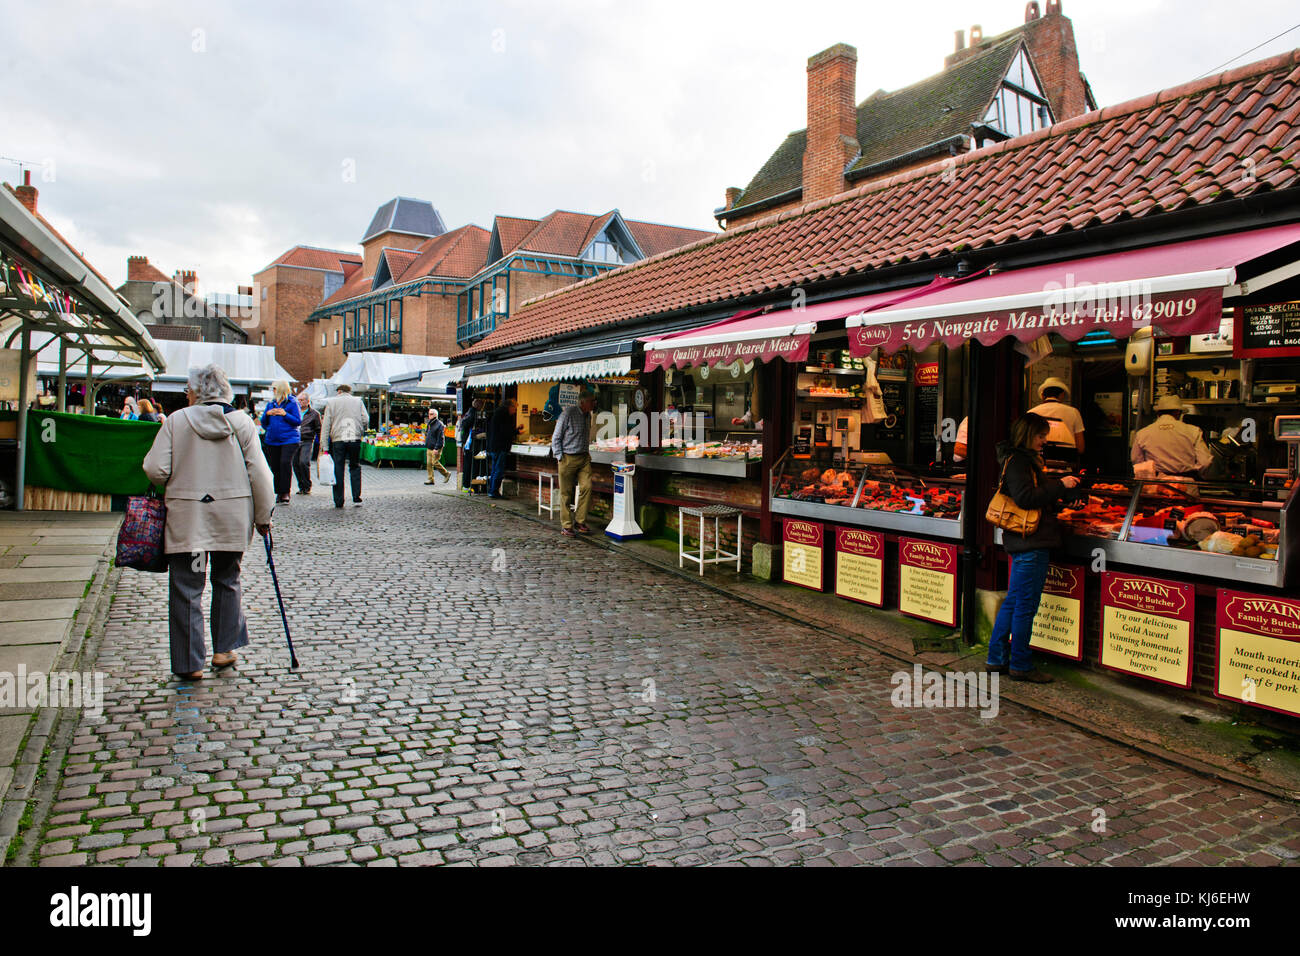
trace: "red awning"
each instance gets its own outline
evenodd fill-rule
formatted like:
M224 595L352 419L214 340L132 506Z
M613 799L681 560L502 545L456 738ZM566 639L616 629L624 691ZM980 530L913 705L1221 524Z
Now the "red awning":
M756 310L741 311L730 318L698 328L645 339L645 371L673 367L684 368L701 365L729 365L735 361L768 361L779 357L792 362L806 361L810 339L819 323L840 319L868 310L899 304L950 285L954 280L940 277L925 287L902 291L897 290L763 313Z
M973 338L987 346L1009 335L1026 342L1052 332L1074 342L1090 332L1104 331L1122 340L1138 329L1156 326L1163 334L1180 336L1215 332L1221 324L1223 292L1237 282L1236 269L1240 265L1300 241L1300 225L1292 224L1067 261L1005 272L947 286L903 304L877 306L847 320L851 353L862 356L879 347L890 353L904 346L920 349L940 341L951 347Z

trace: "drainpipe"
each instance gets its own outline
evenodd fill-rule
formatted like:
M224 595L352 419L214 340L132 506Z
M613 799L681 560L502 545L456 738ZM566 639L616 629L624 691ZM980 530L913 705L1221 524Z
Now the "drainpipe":
M962 558L962 636L967 645L975 643L977 638L976 575L979 554L978 543L979 522L984 519L973 491L978 487L978 463L983 459L984 437L987 433L981 403L981 367L984 361L985 348L973 337L970 341L968 388L966 399L967 427L966 485L964 493L964 517Z
M21 337L18 403L16 481L15 512L25 510L25 467L27 451L27 436L28 370L30 359L30 329L24 321Z

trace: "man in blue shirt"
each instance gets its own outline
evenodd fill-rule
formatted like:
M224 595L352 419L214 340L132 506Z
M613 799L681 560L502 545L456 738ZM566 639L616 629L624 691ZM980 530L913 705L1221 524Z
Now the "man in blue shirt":
M578 403L564 409L556 423L552 438L552 453L559 461L560 506L563 535L571 537L578 533L587 533L591 530L586 523L591 493L590 416L596 405L595 394L586 388L579 393ZM575 483L578 491L576 513L571 515L570 506L573 501Z

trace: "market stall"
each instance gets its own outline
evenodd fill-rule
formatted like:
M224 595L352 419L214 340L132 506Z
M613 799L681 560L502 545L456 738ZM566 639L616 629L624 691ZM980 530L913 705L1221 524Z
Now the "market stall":
M375 430L368 430L361 444L360 457L363 462L379 466L385 463L394 465L398 462L411 462L423 466L426 460L425 429L418 425L395 425L391 424Z

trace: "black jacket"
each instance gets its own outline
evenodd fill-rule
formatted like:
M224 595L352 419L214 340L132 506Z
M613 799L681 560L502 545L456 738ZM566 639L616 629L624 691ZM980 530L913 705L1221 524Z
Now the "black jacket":
M1018 506L1027 510L1041 510L1041 518L1038 528L1033 534L1023 535L1003 530L1003 545L1008 554L1013 554L1033 550L1059 548L1062 543L1060 525L1056 516L1059 511L1062 497L1069 493L1060 480L1046 476L1034 456L1003 441L996 447L999 467L1006 465L1001 490L1014 500Z
M445 423L440 419L429 419L426 423L426 450L438 450L443 447L445 440Z
M492 453L498 453L509 452L514 440L517 426L515 416L504 404L496 410L490 421L487 437L487 452Z

